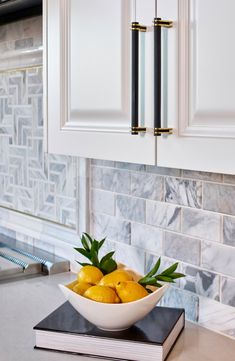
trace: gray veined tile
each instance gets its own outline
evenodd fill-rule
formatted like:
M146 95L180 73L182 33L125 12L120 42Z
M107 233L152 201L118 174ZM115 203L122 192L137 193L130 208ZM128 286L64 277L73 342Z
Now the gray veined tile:
M189 178L202 180L207 181L222 182L222 174L207 172L198 171L186 170L182 170L182 176L186 178Z
M131 226L131 244L133 245L154 253L161 253L162 249L162 244L163 232L161 229L133 222Z
M235 217L224 216L223 223L223 241L225 244L230 245L235 247Z
M211 211L223 213L231 215L235 215L235 186L217 184L209 183L204 183L203 190L203 208Z
M115 213L115 194L111 192L96 189L92 189L91 192L91 209L96 212L103 213L110 215L114 215Z
M59 221L59 223L69 226L71 228L75 229L76 227L76 215L77 217L76 208L76 201L74 198L70 197L65 197L58 195L56 197L56 217Z
M103 172L102 177L103 177L102 182L102 188L106 190L108 190L119 193L123 193L127 194L130 193L130 174L128 171L116 169L108 168L103 168Z
M144 270L145 256L144 251L140 249L132 246L121 243L116 243L115 256L116 261L124 264L134 270L138 273L142 275L144 275Z
M107 237L107 240L112 241L122 242L126 243L130 243L131 235L131 226L130 222L118 219L116 217L112 217L107 215L97 213L93 213L91 219L91 230L93 235L98 238L102 238Z
M114 251L116 251L116 243L114 241L110 241L107 239L106 239L101 249L100 248L99 256L100 258L104 256L108 253Z
M131 193L133 196L161 201L163 198L163 189L164 185L163 183L164 179L163 177L145 173L144 174L136 173L132 173L131 176Z
M145 222L145 215L146 207L145 200L138 198L131 197L122 195L117 195L116 202L116 213L117 217L123 218L129 220L138 222L143 223Z
M164 245L163 247L165 256L169 257L186 262L190 264L197 265L199 265L200 261L200 248L201 244L200 240L189 237L182 235L169 232L165 231Z
M96 167L92 166L91 169L91 186L94 188L102 188L103 173L103 169L100 167Z
M125 169L132 171L138 171L142 172L145 171L145 165L139 164L130 163L124 162L115 162L116 168Z
M235 175L231 175L225 174L223 176L223 182L229 184L235 184Z
M220 225L221 219L220 215L215 213L199 210L187 208L182 208L182 232L189 235L194 236L207 240L215 241L216 242L220 242Z
M91 171L92 182L92 186L95 188L99 188L101 189L119 193L130 194L131 180L130 172L125 170L110 168L106 167L102 168L100 167L92 166Z
M201 181L187 180L179 178L167 177L165 179L165 201L170 203L174 203L179 205L183 205L195 208L201 208L202 202L202 185Z
M220 277L214 273L197 268L189 266L182 264L182 272L187 276L181 279L181 287L186 290L190 291L202 296L214 299L218 301L220 296L220 289L219 291L220 283Z
M181 173L181 170L173 168L157 167L159 166L146 165L146 170L147 172L156 174L160 175L167 176L179 177Z
M235 279L232 279L223 277L222 279L221 290L221 302L227 305L235 307Z
M154 226L169 229L176 231L180 231L181 213L181 207L170 204L163 202L147 201L146 204L146 223Z
M199 310L199 324L206 327L218 332L226 334L230 336L235 337L235 308L227 306L213 300L204 297L200 297Z
M114 168L115 167L115 163L114 161L102 160L95 159L91 159L91 164L94 165L104 167L102 166L106 167L110 167Z
M202 267L228 276L235 277L235 248L214 243L215 242L203 241L202 244Z
M5 158L0 160L0 204L18 210L68 225L74 224L76 217L75 187L76 183L76 168L74 158L61 155L48 155L44 157L43 148L42 70L41 68L17 71L13 73L0 74L0 116L1 128L0 133L1 155ZM18 54L21 48L27 49L42 43L42 16L8 24L0 32L0 38L5 39L4 44L0 43L1 52L6 51L14 51L16 46Z
M179 289L175 287L170 287L164 296L161 302L161 306L168 307L183 308L185 309L186 319L192 321L196 322L198 321L199 313L199 297L196 295L192 293Z

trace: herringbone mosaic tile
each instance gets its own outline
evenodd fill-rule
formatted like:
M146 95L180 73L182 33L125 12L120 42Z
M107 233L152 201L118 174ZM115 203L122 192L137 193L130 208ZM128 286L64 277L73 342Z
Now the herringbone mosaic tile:
M0 73L0 205L8 207L24 212L73 227L76 225L76 159L72 157L44 154L43 147L43 103L42 68L37 68L13 72Z

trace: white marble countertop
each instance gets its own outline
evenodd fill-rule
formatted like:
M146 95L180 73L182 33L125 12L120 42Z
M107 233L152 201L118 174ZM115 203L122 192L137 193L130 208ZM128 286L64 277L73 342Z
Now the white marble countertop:
M54 310L58 306L63 303L64 299L57 286L58 283L65 283L74 279L74 275L69 273L50 276L42 276L25 280L19 280L0 284L0 361L73 361L77 360L82 361L90 361L95 359L74 355L62 354L55 352L50 352L34 350L35 335L32 327ZM235 361L235 341L190 323L186 323L186 327L166 361L215 361L219 360L230 361Z

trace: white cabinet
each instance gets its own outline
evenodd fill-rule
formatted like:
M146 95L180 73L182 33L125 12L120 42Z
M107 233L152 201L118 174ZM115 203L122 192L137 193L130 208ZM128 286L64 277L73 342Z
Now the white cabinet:
M145 0L137 0L136 17L139 22L149 26L149 31L140 35L140 63L139 80L140 84L139 103L140 125L145 125L148 131L137 135L131 135L131 116L130 112L131 104L131 37L130 26L134 16L132 12L132 5L130 0L44 0L45 68L45 110L47 121L47 148L49 152L95 158L151 164L156 164L156 138L152 134L153 123L152 60L153 43L151 26L154 16L154 1L150 0L147 7Z
M162 104L161 108L162 128L173 128L173 135L164 135L154 138L154 105L158 101L154 95L154 51L153 20L155 13L155 0L136 0L136 20L147 26L147 32L140 33L139 60L139 126L146 126L148 131L131 136L131 35L130 26L135 17L130 0L44 0L45 68L45 106L47 121L47 143L49 152L102 159L148 164L156 164L160 166L235 174L235 163L231 160L235 149L235 46L233 40L235 25L233 18L235 11L235 0L158 0L158 16L165 20L173 20L173 29L162 28L161 83Z
M174 134L166 139L165 137L158 138L157 151L157 164L161 166L235 174L235 163L233 159L235 151L235 44L233 40L235 32L235 24L234 20L235 6L234 0L158 0L161 15L170 18L174 21L174 28L168 33L167 86L167 98L164 99L166 116L168 120L168 124L174 128Z

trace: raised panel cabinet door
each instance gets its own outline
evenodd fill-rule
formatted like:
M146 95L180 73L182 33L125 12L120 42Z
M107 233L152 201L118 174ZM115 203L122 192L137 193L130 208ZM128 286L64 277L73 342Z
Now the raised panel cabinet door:
M174 22L174 26L168 37L167 72L167 96L164 100L168 124L174 128L174 133L171 137L158 139L157 150L157 163L161 166L235 174L235 164L232 159L235 149L235 44L233 40L235 29L234 15L235 11L235 2L231 0L159 0L159 11L166 17L171 18Z
M84 157L150 164L156 164L156 140L151 131L136 135L131 135L131 37L130 26L133 19L132 6L132 1L128 0L44 0L45 62L45 67L47 134L47 150L52 153L65 154ZM140 34L140 70L139 74L140 84L139 103L140 125L146 125L148 129L152 127L152 110L153 100L149 94L151 79L150 65L151 57L146 55L148 47L151 47L151 29L145 35ZM142 12L144 0L137 0L136 17L151 24L153 15L149 10ZM148 0L152 7L154 1Z

